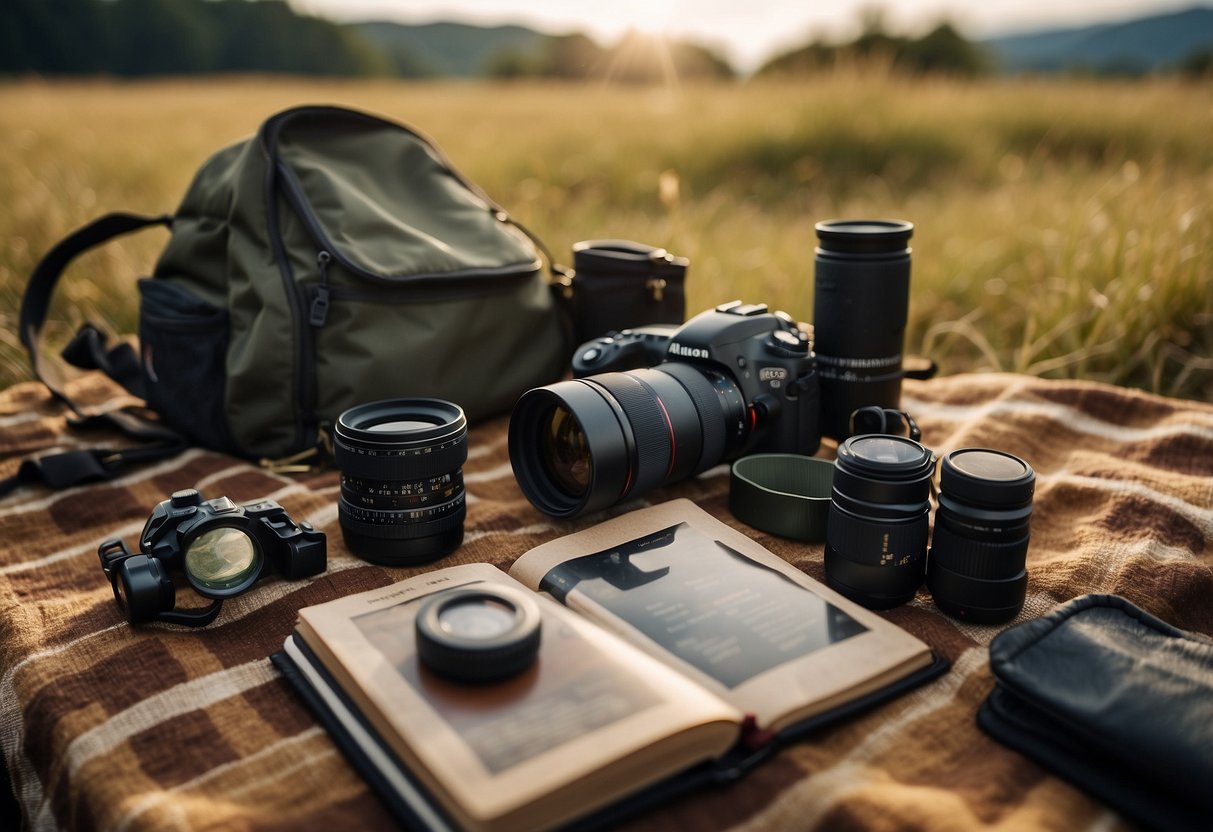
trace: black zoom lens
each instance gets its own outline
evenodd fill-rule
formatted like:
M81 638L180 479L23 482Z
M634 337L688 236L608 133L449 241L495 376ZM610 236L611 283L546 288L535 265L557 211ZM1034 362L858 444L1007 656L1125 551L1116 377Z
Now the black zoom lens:
M905 331L909 305L911 223L898 220L835 220L816 224L819 243L815 255L814 332L822 400L821 433L840 440L850 435L849 414L862 407L876 405L895 410L899 408Z
M937 608L956 618L986 625L1011 620L1023 607L1027 582L1026 562L1035 473L1025 461L1005 452L982 449L962 449L946 454L941 465L939 501L926 580Z
M467 458L467 422L461 407L438 399L411 398L380 401L357 406L341 413L334 431L334 456L342 477L339 517L346 545L360 558L383 565L404 566L430 562L449 554L462 543L466 506L462 467Z
M516 404L509 424L509 450L514 473L524 494L541 511L553 517L569 518L603 509L629 497L639 497L654 488L691 476L717 464L747 435L746 407L741 393L733 381L719 372L671 361L656 368L606 374L562 382L529 391Z
M828 586L871 609L888 609L911 600L923 580L927 550L930 482L934 469L934 457L928 449L912 439L883 435L866 435L849 438L839 446L835 464L825 557L825 570Z

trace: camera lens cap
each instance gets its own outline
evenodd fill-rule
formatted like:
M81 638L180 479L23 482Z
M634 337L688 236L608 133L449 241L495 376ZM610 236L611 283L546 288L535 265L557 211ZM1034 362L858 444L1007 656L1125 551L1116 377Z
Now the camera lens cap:
M945 493L964 496L967 501L993 506L1026 504L1032 501L1035 484L1035 472L1028 463L1012 454L997 450L981 448L968 448L951 451L942 459L940 474L940 487Z
M871 254L904 252L914 229L913 223L902 220L870 219L832 220L818 222L815 227L821 249L826 251L855 254Z
M420 661L432 671L454 681L476 683L500 681L521 673L534 662L540 645L541 615L538 605L532 598L512 588L492 585L478 585L440 592L424 603L415 620L416 645Z

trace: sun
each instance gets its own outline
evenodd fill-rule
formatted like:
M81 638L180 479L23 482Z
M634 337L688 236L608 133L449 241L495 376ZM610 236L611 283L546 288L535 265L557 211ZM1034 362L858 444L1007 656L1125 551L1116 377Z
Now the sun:
M678 72L671 54L671 32L675 28L677 11L675 0L626 0L611 8L617 25L626 28L607 68L606 81L626 80L630 77L658 77L665 87L679 87Z
M674 0L625 0L610 5L610 15L620 27L654 38L666 38L678 21L678 3Z

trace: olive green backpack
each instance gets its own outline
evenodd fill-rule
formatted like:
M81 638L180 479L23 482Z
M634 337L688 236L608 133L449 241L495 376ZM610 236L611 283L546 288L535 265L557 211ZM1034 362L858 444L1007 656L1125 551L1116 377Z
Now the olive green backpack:
M78 415L85 426L105 421L144 441L128 451L73 451L25 464L22 479L56 487L113 476L132 461L164 457L191 443L255 459L279 460L315 450L340 412L358 403L399 396L431 396L456 402L472 420L505 412L523 391L560 378L573 348L554 281L545 274L541 245L447 161L430 141L408 128L358 111L310 105L281 112L265 122L253 138L219 151L201 167L174 216L107 215L63 240L37 265L24 299L19 327L36 375L75 410L38 351L39 335L55 284L71 258L106 239L151 225L169 226L172 235L150 278L140 280L140 353L123 343L111 348L97 329L86 325L63 353L69 364L103 370L145 401L163 422L151 422L126 414Z

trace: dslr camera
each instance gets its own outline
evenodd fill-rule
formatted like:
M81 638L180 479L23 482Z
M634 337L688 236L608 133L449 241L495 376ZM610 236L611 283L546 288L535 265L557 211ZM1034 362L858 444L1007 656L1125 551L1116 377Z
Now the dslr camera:
M522 491L539 510L554 517L575 517L607 507L746 454L766 452L813 454L819 446L819 386L815 359L808 337L785 312L770 313L766 305L731 302L702 313L680 326L640 327L580 346L574 358L575 379L528 391L517 402L509 424L509 447L512 466Z
M306 522L296 524L282 506L270 499L240 506L225 496L206 501L196 488L177 491L154 508L141 533L139 554L131 552L120 538L104 542L98 552L104 573L111 583L117 601L127 612L132 624L157 620L189 626L205 626L217 616L222 600L245 592L262 576L273 572L291 580L314 576L326 570L326 536ZM175 609L175 591L170 572L182 571L189 585L200 595L213 600L206 608Z

